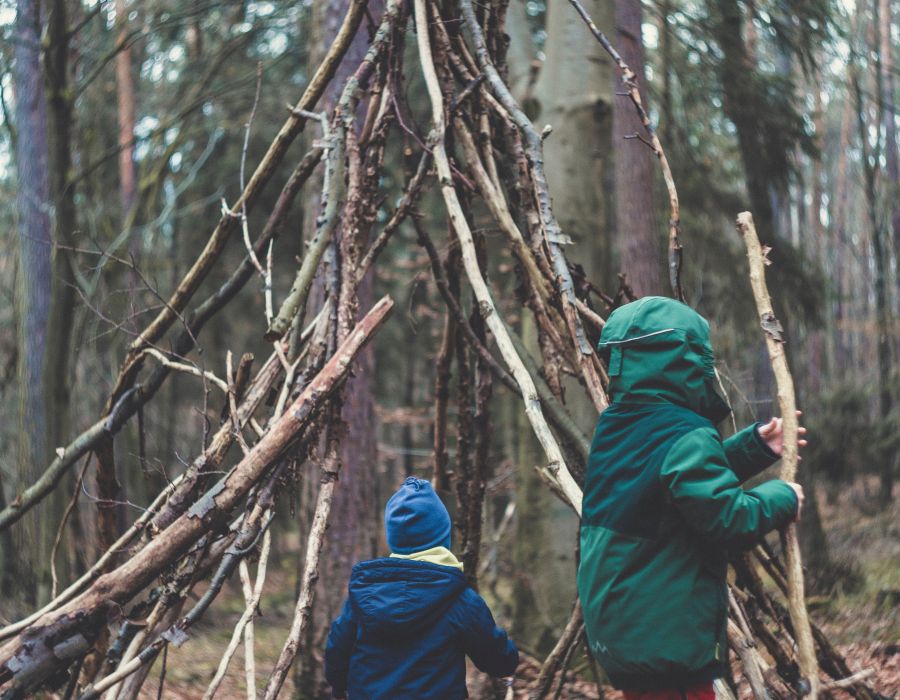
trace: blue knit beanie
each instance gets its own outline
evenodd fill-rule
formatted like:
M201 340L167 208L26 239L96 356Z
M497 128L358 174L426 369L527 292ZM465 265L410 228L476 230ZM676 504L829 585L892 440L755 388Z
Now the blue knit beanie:
M443 546L449 549L451 542L451 521L448 511L428 481L409 476L398 491L393 494L386 504L384 515L387 542L392 552L399 554L409 554L439 546Z

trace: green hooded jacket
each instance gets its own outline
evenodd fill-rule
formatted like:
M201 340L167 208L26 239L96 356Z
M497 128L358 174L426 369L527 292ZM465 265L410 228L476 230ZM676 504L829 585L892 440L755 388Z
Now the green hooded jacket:
M660 297L646 297L615 310L602 331L599 348L609 365L611 404L598 420L589 458L584 493L578 586L590 648L616 688L647 690L690 686L722 676L727 658L726 633L727 611L726 550L751 546L766 533L787 523L797 512L797 498L791 487L777 479L745 491L740 484L778 459L759 436L756 424L722 442L714 426L728 414L728 407L714 389L716 382L708 322L683 303Z

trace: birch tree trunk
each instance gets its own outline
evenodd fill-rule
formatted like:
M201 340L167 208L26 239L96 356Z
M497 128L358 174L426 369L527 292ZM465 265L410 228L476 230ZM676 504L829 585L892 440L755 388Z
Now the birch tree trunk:
M546 22L545 60L533 90L534 123L539 128L550 125L554 129L544 142L544 165L556 213L563 231L575 241L565 252L569 260L580 263L591 281L598 287L606 286L613 275L610 234L612 171L609 159L612 122L611 94L615 73L609 57L567 2L548 3ZM575 590L575 547L578 527L567 508L549 494L533 469L543 458L527 424L520 421L517 430L517 482L516 571L541 573L516 579L514 632L540 653L550 652L563 627L553 629L568 619ZM566 393L567 405L581 428L589 434L598 415L580 387L571 386ZM592 0L584 5L599 27L608 33L613 21L613 0ZM535 358L540 356L534 325L523 320L522 336ZM531 39L513 36L512 43Z

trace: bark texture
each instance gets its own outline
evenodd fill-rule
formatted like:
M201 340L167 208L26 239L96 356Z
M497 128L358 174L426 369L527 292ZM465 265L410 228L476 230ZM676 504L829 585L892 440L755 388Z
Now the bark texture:
M15 63L13 76L16 94L15 116L18 129L16 160L19 187L17 197L20 282L17 292L18 320L18 362L17 375L20 392L17 491L22 490L39 477L49 453L46 365L52 306L53 269L52 212L47 134L47 108L40 54L41 42L40 4L33 0L18 0L15 27ZM18 554L15 574L20 588L32 605L45 594L48 581L47 559L50 545L42 514L31 512L13 534L13 545Z
M660 268L664 243L655 201L655 154L638 138L630 137L643 135L644 127L628 97L617 94L612 101L613 113L612 140L615 180L615 239L620 261L619 269L627 275L628 282L638 296L663 294L664 289ZM644 51L642 36L642 8L640 0L615 0L615 29L616 45L622 58L635 74L645 109L649 109L645 90ZM613 91L620 92L620 80L616 74L613 79Z

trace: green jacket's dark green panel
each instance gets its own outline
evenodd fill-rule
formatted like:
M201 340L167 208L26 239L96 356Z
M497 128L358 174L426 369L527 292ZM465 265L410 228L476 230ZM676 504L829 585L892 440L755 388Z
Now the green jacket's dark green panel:
M635 404L614 403L604 412L597 424L588 461L582 506L582 522L587 525L602 525L623 534L652 539L660 534L661 518L666 499L664 487L659 478L659 470L647 468L648 464L661 465L672 444L691 431L712 426L709 421L688 409L669 403Z
M645 298L612 313L601 336L600 348L609 354L613 404L600 417L594 437L585 484L581 538L582 558L577 580L592 651L616 686L628 688L660 688L704 682L722 674L725 653L726 595L726 547L746 545L791 518L797 506L792 488L777 480L745 492L740 482L775 461L753 425L722 443L711 421L721 416L706 322L686 306L668 299Z

